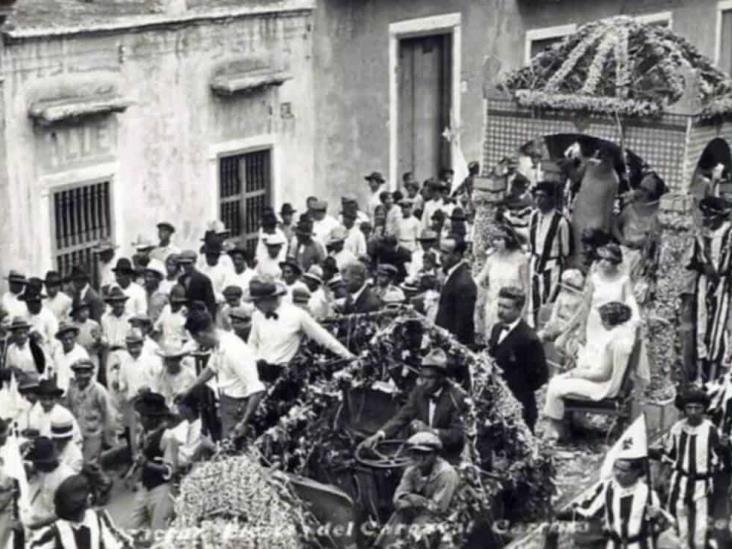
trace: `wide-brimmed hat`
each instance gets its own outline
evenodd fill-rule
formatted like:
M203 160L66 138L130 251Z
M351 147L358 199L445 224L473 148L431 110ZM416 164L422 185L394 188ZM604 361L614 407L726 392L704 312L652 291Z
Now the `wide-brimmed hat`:
M22 295L18 299L22 301L35 301L43 299L47 297L43 292L44 281L40 278L36 277L30 277L27 281Z
M377 265L377 274L380 274L388 276L394 277L398 275L398 269L393 265L385 263Z
M64 334L70 332L74 332L77 336L81 330L77 326L68 322L61 322L58 329L55 334L55 338L60 339Z
M316 211L326 211L328 207L328 201L318 199L313 201L311 208L311 210Z
M149 272L160 278L160 279L164 279L166 275L166 268L162 261L153 257L144 268L144 272Z
M152 250L157 246L153 241L148 238L138 234L136 241L131 243L134 248L138 251Z
M39 386L40 380L40 374L36 371L23 371L18 377L18 391L28 391L35 390Z
M436 231L429 229L423 229L417 239L419 241L437 241L438 237Z
M157 224L157 228L161 229L159 228L165 229L172 233L176 232L175 231L175 228L173 224L169 222L165 221L162 221Z
M39 383L34 392L38 395L41 396L59 397L63 395L63 390L57 386L56 382L52 379L41 379Z
M195 263L197 259L197 253L193 250L188 249L183 251L178 255L177 260L178 264L188 264Z
M265 235L263 239L265 246L282 246L288 243L285 238L279 231L273 234L269 234Z
M223 254L223 243L219 240L210 240L201 245L200 252L205 255L219 255Z
M122 289L114 285L104 297L104 302L110 303L124 301L128 300L129 298L122 290Z
M320 284L323 284L323 269L318 265L312 265L302 276L302 278L306 278L314 281Z
M207 224L207 231L212 231L220 236L230 234L230 230L226 228L225 224L220 220L213 220Z
M26 283L26 276L18 271L11 269L5 279L9 282Z
M435 433L424 431L412 435L406 442L407 446L410 451L423 452L436 452L442 449L443 445L440 439Z
M381 183L382 183L386 182L383 176L380 172L376 171L375 171L363 177L367 181L377 181Z
M168 359L177 358L181 358L185 356L190 353L182 346L171 344L167 345L163 345L158 350L157 348L156 353L163 358L170 358Z
M146 416L153 416L157 417L170 415L170 410L167 405L163 395L153 392L144 392L136 400L134 404L134 409L140 414Z
M346 228L341 226L337 226L331 231L326 244L328 246L345 241L348 235L348 232Z
M10 324L8 325L8 329L12 331L23 329L24 330L30 330L31 326L24 318L17 316L12 319Z
M107 239L102 239L92 248L92 252L97 254L102 253L106 251L112 251L118 248L112 241Z
M294 214L297 210L293 208L293 206L289 203L284 203L281 208L280 213L282 215L287 215Z
M429 354L422 359L421 364L422 367L429 367L437 369L443 371L447 371L447 355L443 350L439 348L435 348L430 351Z
M61 275L58 271L51 270L46 273L44 280L45 286L56 286L60 285L65 281Z
M115 273L130 274L136 274L135 270L130 259L126 258L127 257L123 257L118 259L115 266L111 271Z
M306 287L298 286L293 289L292 294L293 303L298 304L306 304L309 302L311 295L310 291Z
M293 257L288 257L283 261L279 263L280 270L286 266L291 267L298 275L302 275L302 269L298 262Z
M53 463L58 461L58 455L56 447L53 441L47 437L37 437L33 442L30 451L27 456L28 460L34 463Z
M232 321L247 322L251 322L253 313L253 309L250 304L247 308L246 304L241 306L232 308L228 312L229 317Z
M51 417L51 438L54 439L59 440L72 439L74 432L74 428L73 417Z
M134 326L136 324L148 325L152 325L152 319L145 313L139 313L129 317L128 322Z
M72 363L70 367L72 371L76 372L77 371L91 371L95 370L95 366L94 362L90 359L86 358L80 358Z
M273 281L257 279L255 278L250 281L249 286L249 301L256 301L263 299L272 298L282 296L288 292L284 286Z
M401 290L406 293L419 293L420 289L416 281L412 280L405 280L400 286Z

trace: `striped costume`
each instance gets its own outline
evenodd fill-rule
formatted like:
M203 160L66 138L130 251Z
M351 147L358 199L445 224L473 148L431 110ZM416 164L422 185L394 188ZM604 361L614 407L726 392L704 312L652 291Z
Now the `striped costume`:
M554 302L558 293L560 278L568 258L572 251L571 229L569 222L563 215L556 211L544 215L540 210L534 210L529 220L529 244L531 257L529 268L531 289L529 297L530 325L536 327L540 308L545 304Z
M702 361L706 380L716 379L720 374L720 365L729 351L732 328L732 310L729 303L732 298L732 224L727 222L709 235L698 235L695 240L690 261L686 269L697 272L695 288L695 311L694 320L696 324L697 358ZM712 266L719 277L709 277L704 272L704 266Z
M668 504L668 508L678 521L679 539L688 541L688 548L705 548L706 544L710 495L712 491L712 476L718 464L719 435L716 426L706 418L699 426L690 426L686 419L682 419L672 427L666 438L663 459L672 466L672 472Z
M577 509L577 513L586 518L597 517L604 512L604 525L607 538L606 549L655 549L654 529L651 521L647 515L648 505L659 508L660 502L654 491L649 492L649 488L645 482L639 481L628 487L623 487L613 479L603 483L599 483L594 491Z
M133 545L132 539L117 528L114 524L106 511L87 509L83 521L77 524L61 519L56 520L53 524L38 531L30 545L30 549L132 549Z

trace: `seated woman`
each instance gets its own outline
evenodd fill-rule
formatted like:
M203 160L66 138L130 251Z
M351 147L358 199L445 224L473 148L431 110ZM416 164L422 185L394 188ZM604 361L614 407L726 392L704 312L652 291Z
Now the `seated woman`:
M599 307L599 313L604 333L598 335L591 342L580 349L576 368L551 379L547 391L546 400L543 413L549 419L553 432L551 438L566 439L566 429L564 423L564 397L584 398L596 401L615 396L620 389L622 381L636 339L636 325L630 321L632 314L631 307L619 302L609 302Z

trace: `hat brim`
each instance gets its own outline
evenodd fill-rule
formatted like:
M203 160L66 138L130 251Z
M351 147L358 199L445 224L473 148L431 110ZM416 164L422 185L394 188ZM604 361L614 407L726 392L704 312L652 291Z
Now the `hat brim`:
M43 396L58 397L62 396L64 391L62 389L58 388L51 390L48 389L40 390L40 385L35 386L35 393L39 396Z
M72 326L66 328L62 330L58 330L55 335L55 339L60 339L63 335L70 332L74 332L77 336L80 332L79 328Z
M166 229L171 232L175 232L175 227L172 225L168 223L158 223L157 226L157 228L161 228Z
M105 298L104 297L104 302L107 303L123 302L128 300L130 298L127 296L117 296L119 297Z
M31 325L27 323L22 323L24 324L12 324L7 328L11 331L18 330L29 330L31 327Z
M425 453L432 453L437 452L440 450L436 447L425 445L410 445L407 449L408 452Z
M149 406L144 400L139 400L134 403L134 407L135 411L141 415L158 417L171 416L171 411L166 407L155 407Z
M324 284L322 278L312 274L306 272L302 274L302 278L306 278L310 280L314 281L320 284Z
M265 299L279 297L286 294L287 290L283 287L279 287L273 292L265 295L255 296L249 296L245 301L254 302L259 301Z

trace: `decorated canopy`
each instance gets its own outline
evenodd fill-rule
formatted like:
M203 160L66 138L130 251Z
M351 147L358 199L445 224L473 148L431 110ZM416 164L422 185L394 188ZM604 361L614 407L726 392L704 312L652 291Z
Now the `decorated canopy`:
M586 24L560 42L536 55L528 66L504 76L498 84L498 88L511 94L520 106L525 107L617 114L624 116L640 116L659 115L666 112L686 94L695 95L686 99L699 107L697 114L708 117L732 113L732 80L703 56L683 38L663 27L641 23L630 17L618 16Z

